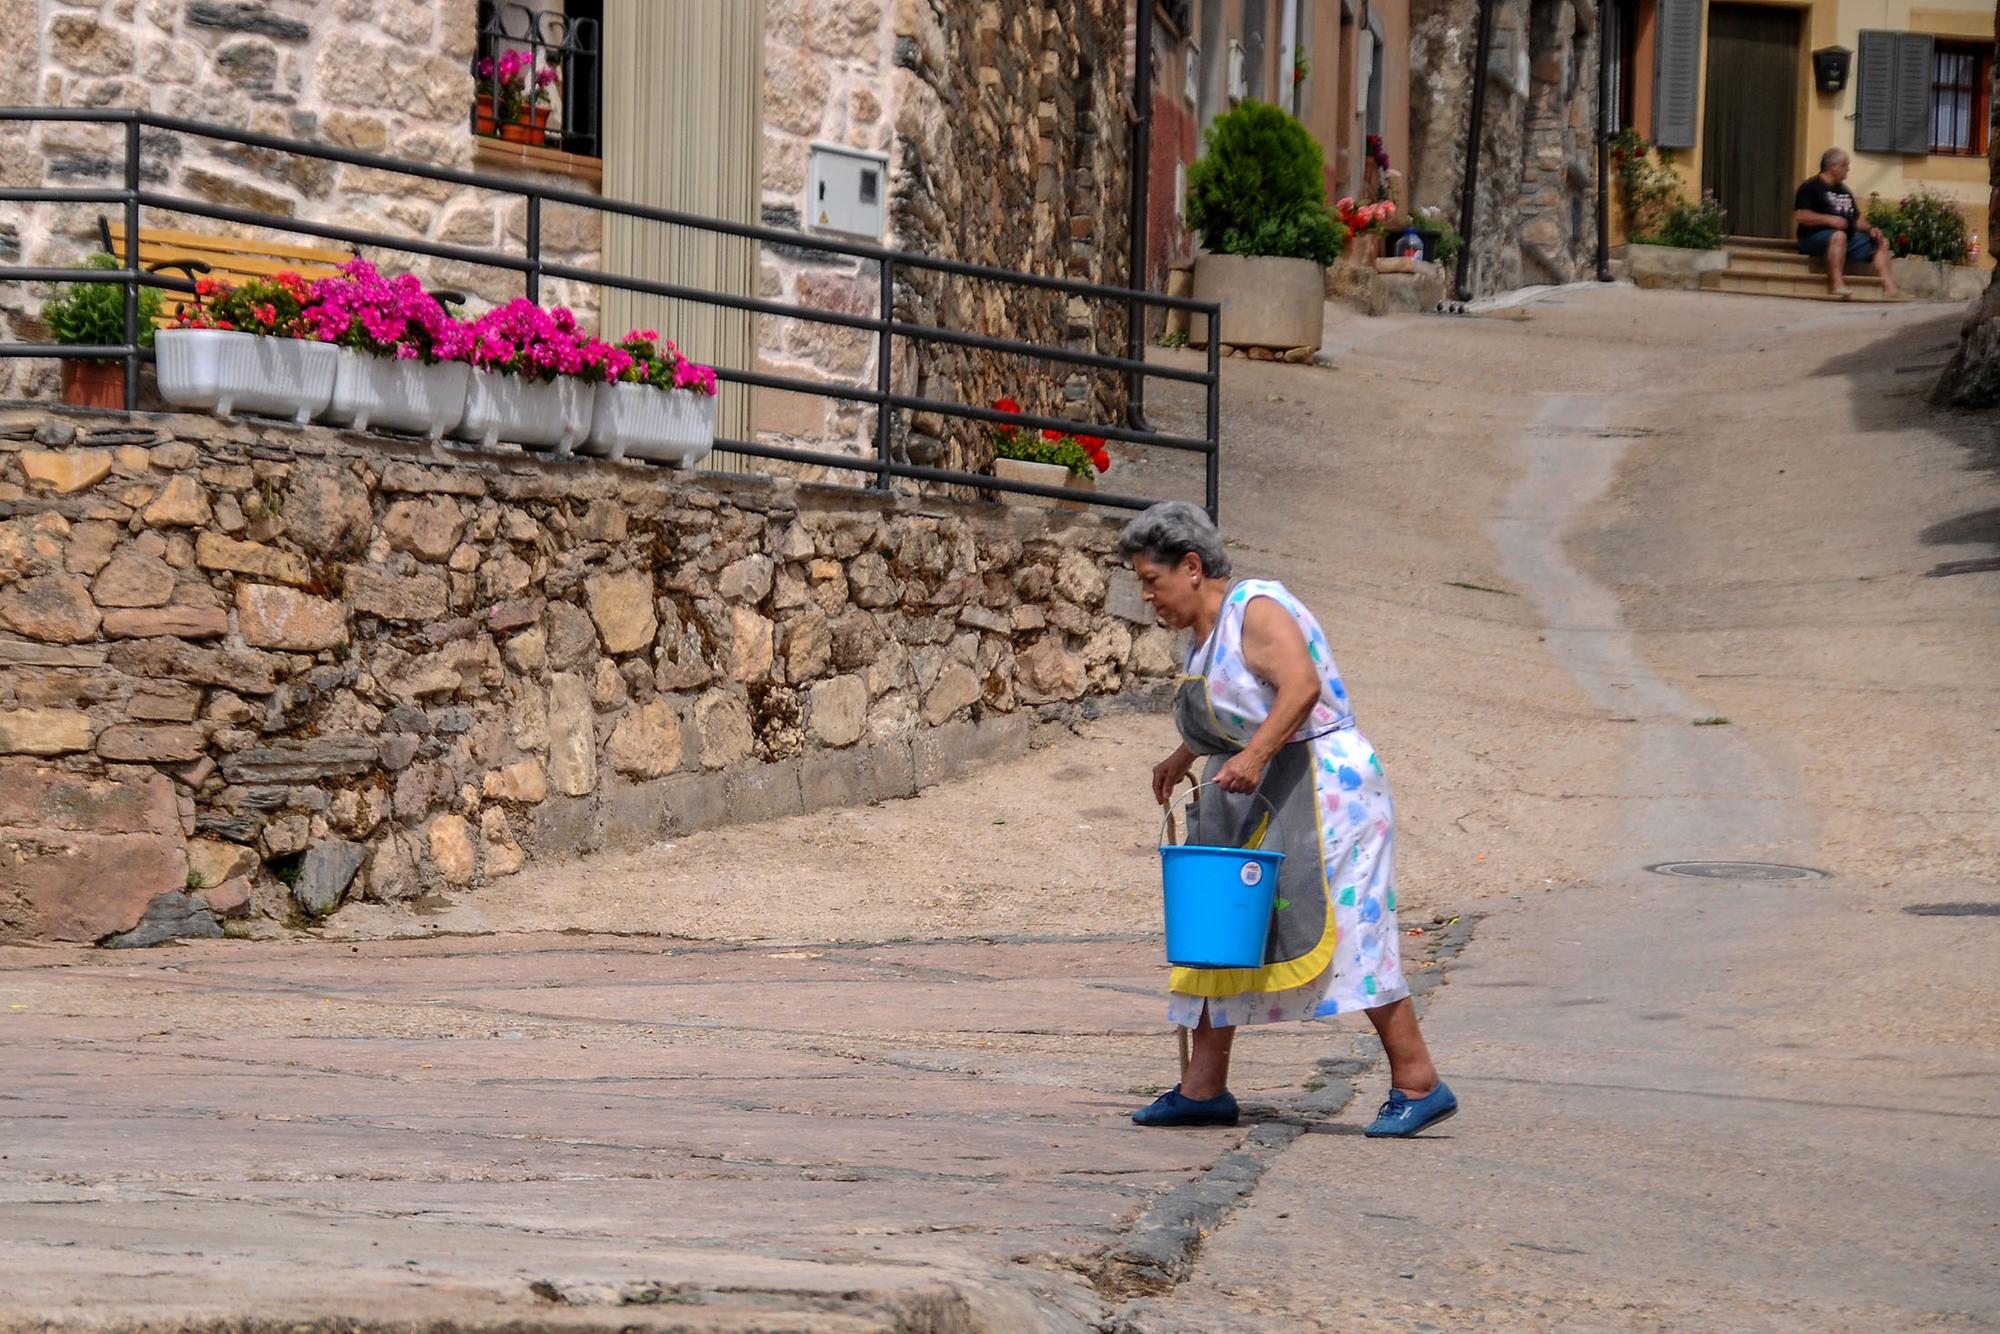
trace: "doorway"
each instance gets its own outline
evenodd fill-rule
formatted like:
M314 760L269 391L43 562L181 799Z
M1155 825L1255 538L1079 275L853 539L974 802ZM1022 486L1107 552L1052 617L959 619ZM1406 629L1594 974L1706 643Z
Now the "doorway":
M1802 11L1769 6L1719 3L1710 6L1708 60L1702 143L1702 187L1721 202L1731 234L1754 237L1792 237L1793 193L1802 173L1796 159L1800 68L1803 62Z

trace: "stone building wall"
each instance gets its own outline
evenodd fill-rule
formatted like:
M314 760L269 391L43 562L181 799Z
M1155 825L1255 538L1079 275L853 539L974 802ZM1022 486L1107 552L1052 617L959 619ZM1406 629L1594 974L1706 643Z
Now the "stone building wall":
M477 141L470 128L476 0L0 0L0 44L11 54L0 74L0 102L21 105L128 107L459 169L472 169ZM161 132L147 133L141 171L147 187L287 217L363 227L396 236L519 251L525 235L525 205L517 199ZM83 188L122 185L124 131L115 125L0 125L0 179L11 185ZM98 248L98 207L72 205L0 206L0 253L33 264L67 265ZM413 267L431 281L496 302L522 294L522 278L505 270L377 255L390 267ZM544 212L545 254L553 261L595 265L602 241L595 213L552 206ZM7 337L39 341L40 295L15 289L0 291ZM4 363L0 395L49 392L54 367ZM255 229L148 210L144 224L237 236ZM550 282L543 298L572 305L588 318L596 308L596 290ZM294 236L280 239L337 250L340 245Z
M1114 570L1112 521L1015 507L965 506L753 479L698 482L639 466L503 459L326 431L188 416L62 413L0 408L0 937L93 940L130 928L159 895L190 889L215 911L306 921L349 899L403 901L428 892L465 892L540 855L647 845L670 833L907 794L976 760L1022 750L1035 723L1061 723L1117 700L1148 702L1171 683L1177 653Z
M1476 294L1489 294L1526 285L1577 281L1595 273L1595 122L1597 98L1597 0L1497 0L1469 279ZM1470 127L1471 86L1477 39L1478 0L1412 0L1412 197L1418 207L1439 206L1457 220Z
M926 254L1116 285L1126 283L1129 247L1124 7L1119 0L983 0L898 0L893 84L896 149L892 220L897 245ZM933 274L914 274L898 284L897 307L906 319L1043 344L1123 354L1127 314L1123 308ZM1032 411L1103 423L1121 420L1124 397L1119 377L1103 373L1065 374L1063 367L929 345L903 367L922 396L983 406L1006 395ZM916 420L907 447L915 462L977 468L990 456L983 429L933 416Z

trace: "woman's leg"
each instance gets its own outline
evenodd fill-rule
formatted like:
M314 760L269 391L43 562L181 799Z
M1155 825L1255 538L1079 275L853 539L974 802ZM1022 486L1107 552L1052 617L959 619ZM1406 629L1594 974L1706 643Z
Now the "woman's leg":
M1191 1033L1192 1049L1188 1065L1181 1082L1182 1095L1192 1100L1203 1101L1216 1097L1226 1090L1228 1073L1235 1027L1212 1027L1205 1005L1201 1019Z
M1414 1099L1426 1096L1438 1086L1439 1076L1419 1027L1413 999L1406 997L1393 1003L1365 1011L1382 1042L1390 1064L1391 1087ZM1227 1049L1225 1044L1223 1058L1226 1073Z

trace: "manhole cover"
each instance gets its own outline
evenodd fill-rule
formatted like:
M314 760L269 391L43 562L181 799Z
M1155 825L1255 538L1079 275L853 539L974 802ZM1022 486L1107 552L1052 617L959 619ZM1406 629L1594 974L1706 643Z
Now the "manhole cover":
M1782 864L1730 861L1679 861L1656 864L1645 868L1650 872L1671 876L1741 881L1783 881L1827 878L1829 873L1809 867Z
M1946 903L1908 905L1903 909L1907 914L1928 916L2000 916L2000 903L1990 902Z

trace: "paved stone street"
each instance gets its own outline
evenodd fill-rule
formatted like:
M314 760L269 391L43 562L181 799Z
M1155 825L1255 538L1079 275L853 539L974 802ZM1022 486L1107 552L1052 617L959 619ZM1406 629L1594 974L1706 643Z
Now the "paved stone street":
M1174 1039L1161 1025L1148 768L1172 744L1165 719L1123 715L910 801L707 833L642 853L529 872L429 918L347 911L315 939L207 942L151 952L0 950L0 1330L106 1326L262 1330L351 1320L377 1327L1209 1331L1510 1328L2000 1329L2000 939L1996 917L1911 915L1913 905L2000 902L2000 577L1950 571L2000 546L1990 423L1931 413L1921 396L1954 339L1956 313L1614 290L1571 292L1489 318L1342 319L1328 330L1333 369L1230 363L1224 524L1244 573L1281 575L1317 609L1398 794L1400 893L1412 956L1443 948L1425 1026L1464 1113L1421 1143L1379 1144L1357 1136L1383 1089L1372 1040L1302 1025L1247 1035L1232 1082L1252 1112L1242 1130L1144 1134L1124 1114L1174 1077ZM1645 868L1680 858L1802 864L1824 879L1669 879ZM1123 458L1121 486L1145 493L1185 484L1171 467Z

